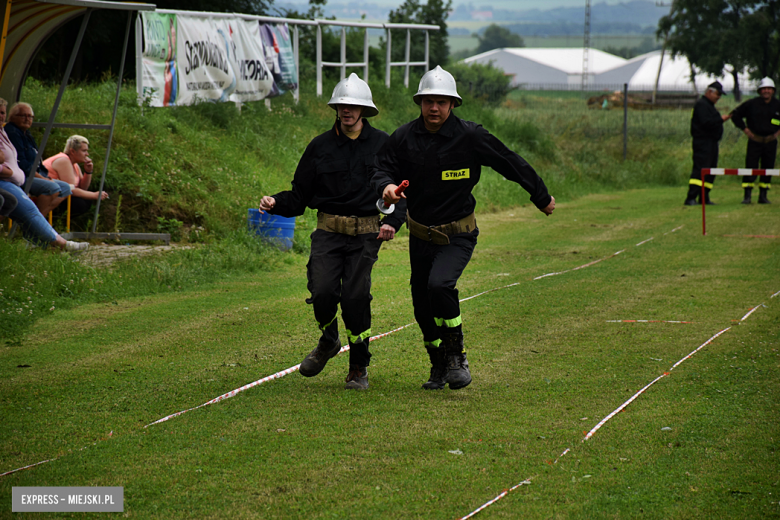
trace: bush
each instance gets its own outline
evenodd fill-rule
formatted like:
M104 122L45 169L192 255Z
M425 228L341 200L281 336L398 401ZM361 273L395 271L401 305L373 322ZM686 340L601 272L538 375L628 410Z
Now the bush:
M447 70L453 75L457 82L460 95L467 93L475 98L483 100L491 104L497 104L504 100L509 92L515 89L510 86L512 77L505 74L503 70L495 67L491 64L468 64L460 62L449 66Z

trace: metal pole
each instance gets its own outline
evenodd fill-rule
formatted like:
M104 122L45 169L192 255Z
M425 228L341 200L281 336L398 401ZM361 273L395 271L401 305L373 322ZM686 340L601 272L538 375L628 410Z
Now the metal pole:
M385 84L387 88L390 88L391 82L391 59L392 55L391 48L391 31L388 27L386 30L386 69Z
M623 160L625 161L627 157L627 128L628 100L628 85L629 84L625 83L623 92L624 96L623 109L624 107L623 133Z
M423 72L427 72L430 68L429 59L429 53L430 49L429 42L429 32L430 31L426 30L424 31L425 35L425 71Z
M125 36L120 64L115 100L108 140L106 152L95 211L91 233L95 233L98 219L108 162L109 160L113 135L114 131L123 75L129 37L133 11L129 11L128 16Z
M706 235L706 213L705 209L706 207L705 198L706 200L705 187L705 168L701 168L701 198L700 200L702 208L702 232L703 236ZM709 169L706 169L707 170L709 173Z
M364 81L368 84L369 78L369 37L368 28L365 29L364 38L363 60L364 62Z
M405 68L404 85L407 89L409 85L410 61L410 55L411 37L410 39L411 30L407 28L406 37L405 62L406 62Z
M317 97L321 97L322 95L322 30L320 25L317 26L316 41L316 93Z
M297 25L293 25L293 49L295 68L297 76L296 88L293 93L294 100L296 104L299 102L300 96L300 86L301 74L299 64L299 29Z
M138 98L138 102L143 112L143 47L142 43L143 31L143 24L140 12L136 20L135 46L136 56L136 89Z
M341 47L340 51L341 59L341 73L340 78L341 80L345 79L346 75L346 27L342 26L341 31Z

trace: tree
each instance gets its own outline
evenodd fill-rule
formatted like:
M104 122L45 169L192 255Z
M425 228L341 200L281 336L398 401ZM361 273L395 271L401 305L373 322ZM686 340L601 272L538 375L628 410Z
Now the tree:
M496 24L491 24L486 28L481 36L477 34L473 35L479 40L479 44L475 52L477 54L500 48L508 48L525 47L524 42L521 36L507 29Z
M446 21L452 4L452 0L428 0L427 4L422 4L417 0L406 0L395 10L391 10L388 17L388 23L408 23L438 25L441 29L437 31L429 31L429 68L446 65L449 55L449 47L447 43L448 34ZM391 34L392 42L392 61L404 61L406 30L393 30ZM422 61L424 57L424 33L420 31L411 31L411 47L410 60L415 61ZM384 54L386 47L386 43L383 37L380 44Z
M780 36L778 30L780 11L776 0L674 0L670 14L660 19L657 34L659 38L664 38L666 46L673 55L684 55L695 69L717 76L727 73L732 75L735 87L734 91L735 99L740 101L740 92L738 74L747 68L753 76L764 76L777 77L780 66Z

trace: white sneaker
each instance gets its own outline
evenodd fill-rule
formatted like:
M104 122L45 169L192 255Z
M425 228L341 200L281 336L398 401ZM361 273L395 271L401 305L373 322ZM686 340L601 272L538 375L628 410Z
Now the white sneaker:
M81 243L82 242L67 241L65 246L66 251L86 251L89 247L89 243L85 242Z

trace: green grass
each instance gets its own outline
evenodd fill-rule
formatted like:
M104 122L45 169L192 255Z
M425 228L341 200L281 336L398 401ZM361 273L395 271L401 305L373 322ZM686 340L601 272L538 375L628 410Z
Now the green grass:
M372 343L371 389L363 394L343 391L347 356L335 357L320 376L307 380L296 373L153 427L143 426L170 413L192 407L249 382L297 364L316 342L316 328L306 298L305 254L284 254L271 271L238 272L210 277L205 269L179 290L120 295L113 301L80 302L40 319L19 344L0 346L1 472L54 457L56 461L0 478L0 516L9 517L13 486L124 486L126 516L141 518L457 518L526 478L532 480L479 515L485 518L763 518L777 516L779 470L777 446L780 298L769 299L780 287L777 240L728 237L743 234L780 235L779 206L742 206L736 180L718 179L713 197L720 205L708 208L709 236L701 237L699 208L683 208L684 187L656 187L597 194L562 202L549 219L529 206L492 213L478 211L481 233L475 256L458 284L461 297L520 282L461 304L474 383L461 391L426 392L418 388L428 375L420 331L414 326ZM373 329L376 334L412 322L406 246L402 239L383 248L373 276ZM582 433L721 329L733 328L659 381L583 444ZM536 280L540 274L569 270L620 251L625 252L584 269ZM616 319L687 320L692 324L607 323ZM765 304L739 326L735 321L761 302ZM36 259L28 272L41 277ZM173 267L178 257L159 258ZM31 259L53 255L32 251ZM552 465L566 447L572 451Z

